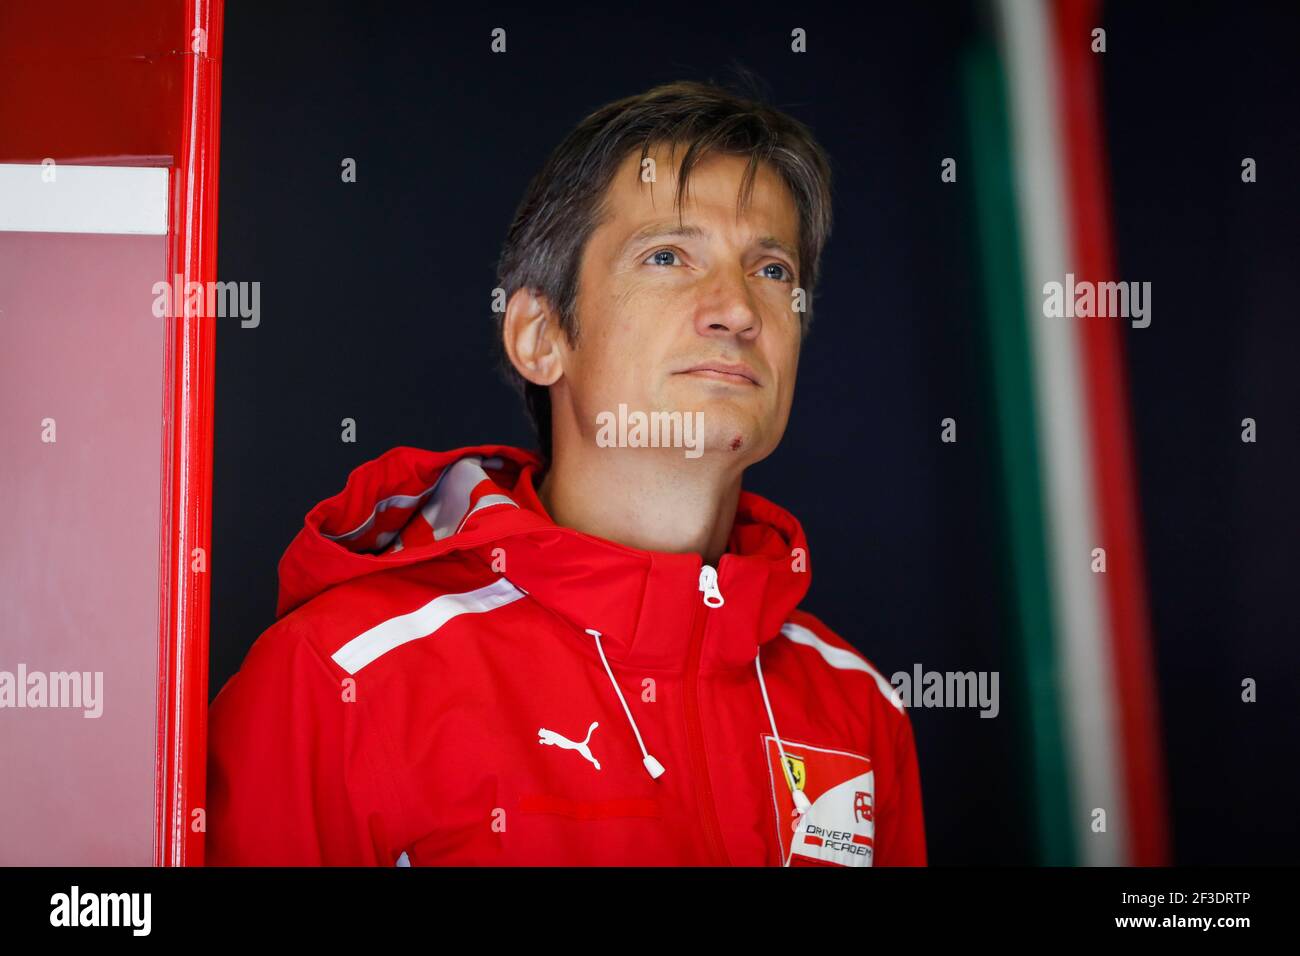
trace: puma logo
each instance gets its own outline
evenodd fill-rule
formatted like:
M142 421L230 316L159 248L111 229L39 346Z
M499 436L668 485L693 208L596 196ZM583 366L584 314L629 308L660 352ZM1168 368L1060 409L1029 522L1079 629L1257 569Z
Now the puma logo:
M593 721L588 729L586 737L580 742L572 741L560 734L543 728L539 730L539 744L559 746L563 749L575 750L595 766L595 769L600 770L600 764L594 757L589 748L588 743L594 730L600 725Z

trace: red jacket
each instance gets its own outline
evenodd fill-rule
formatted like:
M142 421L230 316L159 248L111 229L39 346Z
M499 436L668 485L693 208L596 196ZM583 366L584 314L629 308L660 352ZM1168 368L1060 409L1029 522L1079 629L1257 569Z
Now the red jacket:
M207 859L215 865L924 865L926 857L919 775L910 721L893 687L862 655L815 617L796 608L810 584L807 543L797 520L755 493L742 492L729 544L715 571L697 555L640 551L555 525L533 491L539 459L513 447L490 445L438 453L400 446L354 470L343 492L316 505L280 562L278 621L261 635L210 711Z

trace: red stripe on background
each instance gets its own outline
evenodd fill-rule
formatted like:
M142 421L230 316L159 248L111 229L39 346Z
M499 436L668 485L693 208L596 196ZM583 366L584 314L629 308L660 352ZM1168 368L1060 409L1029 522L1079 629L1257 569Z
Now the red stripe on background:
M191 573L191 556L197 547L210 555L211 537L216 329L211 319L181 316L167 318L168 354L160 549L161 613L155 862L156 866L204 865L204 834L191 825L194 809L203 805L206 786L210 585L210 573ZM181 118L176 163L170 171L167 280L180 273L182 283L216 281L220 126L221 58L225 0L192 0L185 4L185 25L180 37L184 69L177 111ZM206 52L190 52L199 30L206 41Z
M1135 865L1169 865L1169 842L1164 761L1144 571L1122 335L1130 328L1128 318L1096 317L1078 320L1093 452L1093 474L1100 529L1107 556L1105 580L1109 601L1116 698L1122 732L1119 744L1130 819L1130 862ZM1091 52L1091 30L1100 25L1099 4L1093 0L1061 0L1054 17L1069 202L1073 221L1076 278L1097 281L1117 280L1109 214L1110 197L1098 92L1098 59L1106 54Z

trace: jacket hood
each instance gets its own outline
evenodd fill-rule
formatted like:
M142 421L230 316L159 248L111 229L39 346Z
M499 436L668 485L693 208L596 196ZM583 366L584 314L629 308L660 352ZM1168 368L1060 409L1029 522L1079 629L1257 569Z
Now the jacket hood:
M538 498L533 484L543 465L537 454L506 445L481 445L440 452L400 446L353 469L343 490L313 507L279 563L278 619L330 588L368 574L441 559L480 561L581 629L602 629L611 658L670 668L681 662L696 605L682 596L701 592L706 569L698 553L676 554L635 549L555 524ZM790 513L758 495L742 490L726 553L718 563L716 588L725 598L730 623L720 644L710 650L713 665L751 664L759 646L776 635L807 592L811 576L806 539L799 523Z

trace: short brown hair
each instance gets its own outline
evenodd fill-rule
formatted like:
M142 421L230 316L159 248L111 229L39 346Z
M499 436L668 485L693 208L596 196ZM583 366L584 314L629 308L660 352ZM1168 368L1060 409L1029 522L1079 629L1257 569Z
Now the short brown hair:
M800 326L806 336L812 319L811 297L816 285L820 255L831 229L831 172L828 158L807 127L774 107L710 83L679 81L610 103L589 115L558 145L529 186L510 224L498 264L498 284L508 300L520 287L544 294L560 314L560 325L570 344L576 345L579 333L576 318L579 268L586 243L604 217L607 190L615 172L630 152L639 147L642 160L659 144L686 147L678 171L676 202L679 218L691 170L709 154L717 152L749 157L738 206L747 205L760 162L769 164L790 191L799 214L799 284L808 297ZM543 459L551 457L551 408L548 388L525 381L515 370L501 346L502 373L521 392L539 439ZM504 313L495 313L500 348Z

